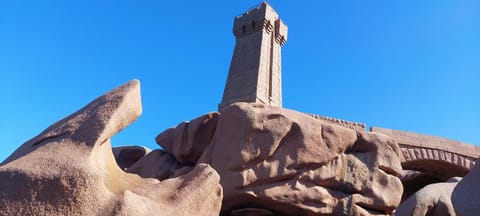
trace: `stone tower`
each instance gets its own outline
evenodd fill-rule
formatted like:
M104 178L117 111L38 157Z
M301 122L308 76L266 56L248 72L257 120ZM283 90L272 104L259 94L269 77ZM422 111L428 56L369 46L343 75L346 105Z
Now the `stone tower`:
M282 107L281 61L281 48L287 40L287 26L279 19L278 15L270 5L265 2L259 6L244 13L243 15L235 17L233 31L236 38L236 43L224 92L222 101L219 105L219 109L235 102L255 102L267 104L274 106Z

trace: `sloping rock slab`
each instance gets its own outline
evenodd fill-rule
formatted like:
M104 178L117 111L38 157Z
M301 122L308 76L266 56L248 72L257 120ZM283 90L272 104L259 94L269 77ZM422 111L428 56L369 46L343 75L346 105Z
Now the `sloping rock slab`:
M218 215L221 207L222 193L218 174L208 165L199 163L188 172L183 175L161 181L153 178L142 178L137 175L124 172L116 163L110 143L110 138L135 120L141 113L140 89L139 82L134 80L98 98L80 110L49 127L39 135L22 145L0 165L0 215L193 215Z

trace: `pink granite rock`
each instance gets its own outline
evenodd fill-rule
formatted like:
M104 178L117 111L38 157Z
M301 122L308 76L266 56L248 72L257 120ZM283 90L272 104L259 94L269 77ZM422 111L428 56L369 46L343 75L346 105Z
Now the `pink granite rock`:
M463 178L457 185L453 191L452 196L451 195L453 205L458 216L472 216L480 214L480 183L479 185L480 179L480 164L478 160L470 172L465 176Z
M183 166L178 163L173 156L168 153L161 150L154 150L139 160L130 167L126 169L126 172L136 174L144 178L154 178L162 180L179 176L191 171L194 167L187 166Z
M201 116L189 122L184 122L180 124L175 128L168 129L156 137L156 142L173 155L178 162L184 165L194 165L202 153L206 146L210 144L218 122L219 114L215 112L211 112Z
M98 98L80 110L49 127L39 135L22 145L0 165L0 215L213 215L218 215L221 207L222 193L218 174L207 164L198 164L183 175L161 181L153 178L142 178L137 175L124 172L116 163L110 143L110 138L135 120L141 113L140 89L139 82L134 80Z
M456 215L451 201L451 196L454 189L458 182L462 178L452 178L447 182L431 184L426 186L404 201L400 205L397 209L395 213L396 216L427 216L431 215L438 216L452 216Z
M220 175L224 193L222 215L238 215L247 212L256 215L282 214L291 215L321 215L325 214L350 215L391 214L401 201L402 184L398 177L401 171L399 148L395 141L385 135L356 131L322 121L298 112L259 104L237 103L222 110L215 128L211 140L202 140L198 145L192 136L198 136L199 131L191 128L212 127L206 120L192 127L187 123L182 123L177 127L159 135L156 140L179 161L187 164L194 163L209 163ZM200 151L202 156L187 160L182 156L191 154L192 148L196 156ZM198 119L209 119L204 116Z

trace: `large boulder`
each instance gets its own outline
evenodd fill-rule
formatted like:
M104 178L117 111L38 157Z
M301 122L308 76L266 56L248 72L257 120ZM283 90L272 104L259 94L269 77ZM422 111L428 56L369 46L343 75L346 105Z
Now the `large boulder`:
M396 216L452 216L456 215L452 203L451 199L452 193L458 182L462 178L456 177L450 179L446 182L431 184L426 186L411 196L400 204L395 213Z
M471 216L478 215L480 211L480 183L480 163L478 160L470 172L466 175L463 178L458 184L453 191L452 198L452 202L456 212L460 216Z
M393 139L381 134L357 131L323 121L295 111L258 104L237 103L221 110L220 114L209 114L179 125L160 134L156 139L165 151L173 155L182 166L204 163L211 165L221 176L221 182L224 192L222 215L372 215L391 214L400 203L402 194L402 183L398 177L402 169L400 162L400 149ZM202 137L201 141L197 143L196 137Z
M209 165L198 163L183 175L161 181L154 178L143 178L138 175L125 172L117 164L110 143L110 138L135 120L141 113L140 89L139 82L134 80L98 98L80 110L51 126L41 133L21 146L0 165L0 215L213 215L218 215L221 207L222 193L218 174ZM140 153L125 165L127 169L145 153Z
M177 161L183 165L194 165L205 149L211 142L217 127L219 117L219 113L215 112L211 112L201 116L188 122L182 122L177 127L168 129L156 137L156 142L161 144L161 146L173 155Z

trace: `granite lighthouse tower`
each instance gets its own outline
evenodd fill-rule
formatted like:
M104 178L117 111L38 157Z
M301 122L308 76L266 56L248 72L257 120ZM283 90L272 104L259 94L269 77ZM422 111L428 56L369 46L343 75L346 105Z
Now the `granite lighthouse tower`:
M279 19L278 15L268 3L264 2L257 7L246 12L240 16L235 17L233 32L236 38L236 43L223 96L222 101L219 105L219 110L227 105L237 102L253 102L266 104L279 107L282 106L281 52L281 47L286 43L288 27Z

